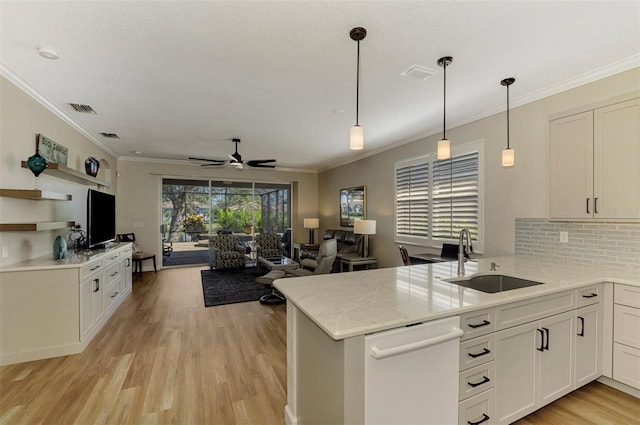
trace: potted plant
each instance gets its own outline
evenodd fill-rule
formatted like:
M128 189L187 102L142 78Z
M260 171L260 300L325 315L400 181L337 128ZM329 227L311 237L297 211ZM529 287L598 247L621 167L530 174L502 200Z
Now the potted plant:
M204 216L197 214L189 214L183 221L184 229L185 233L190 235L191 240L198 239L197 235L205 231L205 225Z
M253 229L253 224L250 222L246 222L242 224L243 229L246 234L251 234Z

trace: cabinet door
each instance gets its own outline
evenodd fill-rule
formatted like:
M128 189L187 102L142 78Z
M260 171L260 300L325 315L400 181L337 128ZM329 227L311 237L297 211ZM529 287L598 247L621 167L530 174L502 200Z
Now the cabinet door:
M593 110L549 122L550 124L550 218L592 218L593 212Z
M602 108L596 109L594 113L594 202L594 218L609 219L640 218L640 103L639 98Z
M601 303L581 308L576 311L575 354L574 381L574 388L577 388L588 383L600 376L602 371L602 307Z
M575 312L571 311L541 320L539 327L544 333L545 338L544 345L544 351L537 351L539 362L538 407L545 405L572 391L573 387L574 332L574 320Z
M92 279L87 279L81 283L80 290L80 342L84 341L92 330L94 322L92 305L93 301L92 296L92 292L94 288L94 284Z
M91 278L92 292L92 301L93 321L96 322L101 318L104 310L103 305L103 281L102 274L100 274Z
M127 289L131 289L132 287L132 261L131 254L129 254L123 261L123 268L124 280L125 288Z
M536 383L538 371L538 364L536 354L542 343L540 334L537 330L537 323L529 323L501 331L496 333L496 372L495 395L496 423L509 424L522 417L536 410Z

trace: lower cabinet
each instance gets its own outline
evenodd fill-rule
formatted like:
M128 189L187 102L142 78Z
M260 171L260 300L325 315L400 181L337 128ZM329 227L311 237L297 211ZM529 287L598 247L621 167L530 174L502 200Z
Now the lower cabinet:
M628 285L616 284L614 290L614 323L613 346L613 379L640 390L640 288Z
M602 371L602 351L603 307L601 303L576 309L575 352L574 379L574 388L578 388L594 380L600 376Z

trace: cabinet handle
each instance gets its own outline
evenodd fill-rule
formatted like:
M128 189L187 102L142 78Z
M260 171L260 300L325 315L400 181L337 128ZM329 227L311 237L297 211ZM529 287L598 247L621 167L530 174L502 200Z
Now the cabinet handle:
M483 320L483 322L479 324L476 325L472 324L468 324L468 328L469 327L473 329L474 329L485 326L490 325L491 322L486 320Z
M576 335L583 337L584 337L584 317L578 317L579 321L580 319L581 327L581 331Z
M547 350L549 350L549 342L550 338L549 329L547 328L543 328L546 334L546 343L543 348Z
M95 287L93 293L94 291L94 293L99 291L100 290L99 283L100 283L99 279L94 279Z
M131 265L131 259L129 258L126 259L127 261L126 267L130 267Z
M588 295L582 295L583 298L593 298L598 296L598 294L594 293L592 293Z
M596 196L594 199L594 213L598 214L598 199Z
M536 329L540 334L541 340L540 345L541 346L536 349L539 351L544 351L544 331L541 329Z
M488 421L490 418L490 417L483 413L483 418L480 420L476 422L471 421L467 421L468 425L478 425L483 423L484 422Z
M482 352L476 354L470 353L468 353L468 357L469 356L473 358L476 358L490 353L491 352L488 348L484 348Z
M116 276L119 272L115 272L111 274L110 277L112 277Z
M589 214L590 214L589 206L590 198L586 198L586 213Z
M100 265L98 265L92 268L91 267L89 271L94 271L100 268Z
M120 292L116 291L111 297L111 298L115 298L118 294Z
M488 377L484 376L483 375L483 379L480 382L476 383L467 382L468 385L474 388L484 384L490 382L490 380Z

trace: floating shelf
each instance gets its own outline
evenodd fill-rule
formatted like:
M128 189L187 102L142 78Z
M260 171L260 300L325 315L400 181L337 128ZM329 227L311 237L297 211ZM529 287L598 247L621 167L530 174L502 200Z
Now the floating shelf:
M50 222L28 223L6 223L0 224L0 231L37 231L54 230L74 227L76 222L72 221L61 221L59 222Z
M78 183L85 184L89 183L98 185L100 186L109 187L109 183L83 173L63 165L55 163L48 163L47 167L43 173L59 178ZM22 168L28 168L26 161L22 161L21 164Z
M49 192L43 191L36 189L32 190L12 189L0 189L0 196L34 200L51 200L72 201L72 195L68 194L64 194L53 192Z

